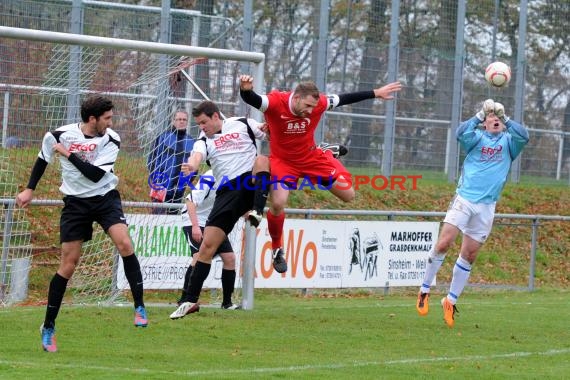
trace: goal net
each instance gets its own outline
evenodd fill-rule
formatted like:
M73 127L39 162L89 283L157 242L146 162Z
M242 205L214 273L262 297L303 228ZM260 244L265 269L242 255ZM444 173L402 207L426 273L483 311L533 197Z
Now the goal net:
M115 166L130 232L142 268L145 290L167 291L166 298L173 301L178 297L191 256L182 229L182 217L175 211L182 205L172 204L173 213L155 212L163 206L151 202L149 183L149 157L168 148L156 146L155 141L160 134L171 129L174 113L180 109L190 114L192 107L207 97L218 103L223 114L234 115L238 109L237 78L241 62L259 62L258 56L244 54L236 59L236 51L227 51L227 59L221 49L201 49L199 55L190 47L172 53L172 45L164 45L164 52L142 48L131 48L128 40L119 48L115 45L105 46L107 41L102 37L95 46L88 41L80 45L58 43L46 32L46 40L40 42L14 38L0 38L0 48L9 53L1 56L0 87L5 95L4 109L10 121L5 129L1 153L0 186L3 198L13 199L18 190L25 186L45 133L63 125L80 121L80 103L88 94L101 93L112 99L115 105L113 127L121 137L121 153ZM1 301L5 302L10 292L11 267L25 268L25 264L44 281L33 285L39 300L44 299L49 281L59 263L59 213L61 194L57 191L60 184L59 163L55 159L44 175L34 195L37 201L24 212L5 201L4 209L11 207L10 234L2 239L4 246L0 277L2 281ZM122 270L122 262L112 242L96 224L93 239L83 245L81 260L68 286L65 302L84 303L124 302L131 298ZM236 255L236 291L233 302L239 301L244 222L240 221L229 236ZM205 287L215 289L220 288L221 263L215 261ZM186 135L197 138L198 128L189 124ZM13 264L15 259L25 259ZM12 141L11 147L5 141ZM6 210L2 222L6 220Z

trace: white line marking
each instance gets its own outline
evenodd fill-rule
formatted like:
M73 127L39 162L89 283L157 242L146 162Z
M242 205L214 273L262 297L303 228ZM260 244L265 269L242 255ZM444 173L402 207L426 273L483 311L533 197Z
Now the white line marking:
M97 366L89 366L81 365L81 369L87 369L104 371L109 372L119 371L127 373L164 374L179 376L201 376L223 374L272 373L293 372L306 370L355 368L369 366L390 366L394 365L427 363L448 362L479 360L489 360L509 358L519 358L533 356L552 356L570 354L570 348L564 349L553 349L541 352L518 352L490 355L480 355L449 357L421 358L414 358L383 361L373 361L315 365L308 365L281 367L253 368L249 369L227 369L196 371L187 371L157 370L146 368L128 368ZM26 367L40 367L45 369L54 368L66 368L73 369L78 367L77 365L55 364L51 367L45 363L0 360L0 364L4 365Z

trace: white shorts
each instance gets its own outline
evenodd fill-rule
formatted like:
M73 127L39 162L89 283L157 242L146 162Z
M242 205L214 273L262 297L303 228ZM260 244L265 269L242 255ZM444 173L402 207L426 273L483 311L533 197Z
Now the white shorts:
M479 242L484 243L490 234L492 227L494 218L496 202L488 204L480 203L473 203L465 199L458 195L456 195L451 202L444 220L444 222L456 226L462 233Z

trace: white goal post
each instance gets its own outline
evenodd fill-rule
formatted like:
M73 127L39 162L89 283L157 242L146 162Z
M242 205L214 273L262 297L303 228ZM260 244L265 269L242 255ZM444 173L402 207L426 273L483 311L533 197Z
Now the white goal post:
M0 45L13 46L10 41L19 41L26 47L47 43L46 54L53 55L44 62L45 71L41 80L34 84L32 80L12 80L8 83L0 83L0 90L6 93L13 91L26 93L26 97L39 97L46 130L63 125L78 118L79 95L98 92L120 99L129 111L133 115L120 115L126 121L122 125L133 125L137 132L125 138L120 132L124 145L134 134L140 145L138 153L146 152L157 131L150 131L148 124L141 120L154 113L164 112L163 118L168 121L174 109L182 104L186 106L199 100L191 98L174 98L170 92L162 95L148 91L160 89L160 85L154 86L150 81L156 81L168 84L169 77L181 62L199 58L215 61L221 66L229 62L250 63L252 73L256 79L254 86L258 93L262 91L265 55L261 53L140 41L35 30L0 26ZM109 51L121 52L122 63L140 58L145 52L141 72L125 72L125 80L120 87L103 89L95 85L104 75L97 71L108 62L112 66L112 58L120 53L104 55ZM245 228L246 251L243 255L241 284L242 288L242 305L244 309L253 309L253 301L255 250L255 229L248 224ZM98 267L100 261L89 264L84 252L81 265L90 265L85 274L86 279L77 279L79 288L85 287L85 283L95 276L107 276L111 274L106 268ZM221 69L213 67L214 75L227 93L230 87L235 86L237 70ZM97 260L113 261L108 254L103 257L108 248L103 241L108 239L95 232L91 248ZM3 257L10 258L10 246L3 248ZM216 93L209 96L216 102L225 100ZM144 114L135 111L142 106L147 107ZM0 183L6 189L15 183ZM19 64L24 66L29 63L24 59ZM9 154L3 149L0 155ZM15 194L0 195L5 198ZM30 151L35 146L30 142ZM115 276L116 266L112 269Z
M112 38L82 35L75 34L0 26L0 37L32 41L48 42L71 45L101 47L122 50L132 50L181 56L200 57L214 58L255 63L256 68L254 77L262 79L265 55L260 53L202 47L189 46ZM257 81L257 85L256 89L260 89L262 81Z

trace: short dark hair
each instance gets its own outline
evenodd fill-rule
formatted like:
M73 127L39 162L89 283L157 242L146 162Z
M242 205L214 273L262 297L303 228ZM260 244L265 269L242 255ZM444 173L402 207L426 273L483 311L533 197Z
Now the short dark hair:
M220 115L220 111L218 107L214 102L210 101L204 101L200 103L197 106L192 109L192 116L195 117L200 116L198 115L204 114L209 117L211 118L212 117L214 113L218 113L218 115Z
M81 107L81 118L83 122L88 122L90 116L94 116L97 120L101 116L106 112L112 110L114 106L111 100L103 96L99 95L95 95L88 98L82 102Z
M311 81L303 81L305 82L300 82L296 87L294 91L294 95L299 95L303 98L307 96L312 96L313 98L318 100L320 96L319 90L315 83Z

